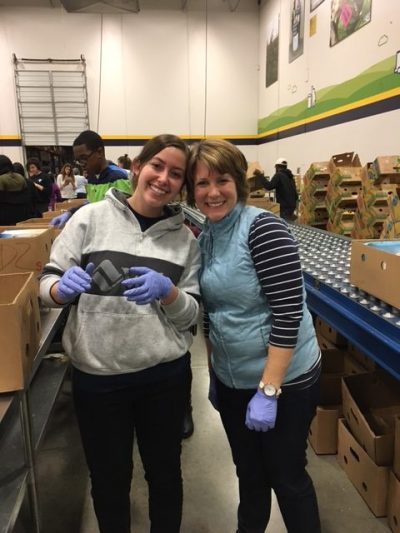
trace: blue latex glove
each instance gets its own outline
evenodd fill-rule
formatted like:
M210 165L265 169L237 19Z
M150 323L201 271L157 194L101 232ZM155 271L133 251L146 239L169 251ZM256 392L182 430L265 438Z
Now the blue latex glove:
M53 218L50 222L50 225L60 229L64 227L65 223L69 220L69 218L73 215L68 211L58 216Z
M128 271L137 276L122 281L122 285L128 288L123 294L129 301L133 301L139 305L143 305L151 303L158 299L163 299L169 294L173 286L172 281L167 277L147 267L133 267Z
M209 374L210 380L209 385L209 389L208 398L215 410L219 411L218 399L216 385L216 379L217 381L216 375L213 369L211 368L210 367Z
M90 289L92 280L92 276L95 265L92 263L88 263L85 270L77 266L72 267L67 270L60 279L56 293L56 298L61 302L67 302L72 300L82 293Z
M265 432L274 428L277 414L277 397L268 397L262 392L259 389L248 404L245 424L250 430L261 431Z

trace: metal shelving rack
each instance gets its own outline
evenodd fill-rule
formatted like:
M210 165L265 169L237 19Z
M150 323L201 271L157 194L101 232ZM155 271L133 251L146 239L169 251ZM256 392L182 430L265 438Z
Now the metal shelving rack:
M299 250L302 263L307 294L307 302L309 309L324 320L382 367L395 377L400 380L400 311L351 285L349 279L350 269L351 239L307 226L291 224L289 225L299 244ZM205 217L197 210L183 205L186 218L193 225L202 228Z
M30 508L32 515L32 532L40 533L40 515L35 470L35 456L40 444L54 405L67 371L68 365L64 362L43 359L53 337L65 315L66 310L54 309L49 309L41 312L42 338L34 363L30 379L26 386L25 390L10 394L0 394L0 533L10 533L13 529L26 493L29 499Z
M83 55L78 59L42 59L18 58L13 54L15 84L21 135L23 145L28 146L71 146L78 134L89 127L88 99L86 69L86 62Z

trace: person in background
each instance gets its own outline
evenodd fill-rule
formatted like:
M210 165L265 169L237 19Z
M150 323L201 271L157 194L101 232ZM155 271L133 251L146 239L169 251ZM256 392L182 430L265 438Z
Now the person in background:
M124 155L118 157L117 162L118 167L123 169L126 170L128 175L129 175L131 168L132 164L132 160L129 158L128 154L124 154Z
M76 191L75 189L76 194L76 198L81 199L86 199L87 195L86 190L87 180L84 176L80 174L79 168L75 167L74 166L73 171L75 177Z
M267 191L276 189L276 199L280 206L280 216L286 220L292 221L296 218L294 214L296 208L298 197L294 177L290 169L287 168L287 160L284 158L278 158L275 164L275 175L269 180L265 178L264 186Z
M63 200L60 189L53 176L51 177L52 183L52 192L48 208L49 211L55 211L56 209L56 204L59 203L63 202Z
M63 337L63 345L72 362L73 397L84 449L90 473L94 506L101 533L130 533L130 496L134 434L136 436L149 488L149 511L152 533L178 533L180 529L183 495L180 459L182 425L190 378L189 348L192 342L191 328L197 323L199 304L198 271L200 264L200 253L197 241L185 224L182 208L178 204L170 205L184 185L188 150L184 142L174 135L160 135L148 141L133 163L137 180L135 192L130 196L114 188L108 190L104 201L91 204L75 213L53 245L49 262L43 271L40 283L40 294L43 302L50 307L60 307L72 304Z
M308 430L315 412L319 394L320 354L312 319L305 302L305 292L297 244L285 221L264 210L246 205L248 186L246 178L247 164L245 157L234 145L222 140L205 140L192 146L187 172L187 204L196 206L207 218L199 240L203 260L199 280L205 312L205 333L210 372L209 398L219 413L230 444L239 482L238 533L264 533L269 521L271 508L271 488L275 493L288 533L321 533L316 494L312 481L305 468Z
M14 225L18 222L31 218L35 216L35 211L30 190L27 181L25 177L15 171L11 160L6 155L0 155L0 225Z
M69 163L67 163L62 166L61 172L57 177L57 184L61 192L61 196L63 200L66 200L76 198L76 188L75 177L73 171L72 165Z
M13 171L18 174L24 177L25 181L26 181L29 192L30 201L32 208L32 214L27 218L38 217L38 212L36 208L36 189L32 181L26 177L25 167L19 162L13 162Z
M104 142L100 136L95 132L91 130L85 130L73 141L73 148L74 158L79 164L83 171L87 171L88 177L88 182L86 186L87 197L88 201L92 203L100 201L104 199L105 195L110 188L115 188L127 193L132 193L131 183L125 171L108 162L105 156ZM51 225L62 228L65 224L78 208L74 208L51 220Z
M34 185L36 194L36 207L38 216L42 218L42 213L48 210L49 205L52 193L52 181L49 176L41 171L41 164L38 158L29 158L27 164L27 169L29 178Z

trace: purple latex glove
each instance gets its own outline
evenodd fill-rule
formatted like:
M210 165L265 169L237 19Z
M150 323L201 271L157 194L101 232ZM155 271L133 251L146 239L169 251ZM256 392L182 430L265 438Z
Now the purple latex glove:
M172 281L167 277L147 267L133 267L128 271L137 276L122 281L122 285L128 288L123 294L130 301L134 301L136 304L141 305L150 304L156 300L165 298L170 292L173 286Z
M250 430L261 431L265 432L274 428L277 414L277 397L268 397L262 392L259 389L248 404L245 424Z
M50 225L60 229L64 227L65 223L69 220L69 218L73 215L68 211L58 216L53 218L50 222Z
M92 275L94 268L94 263L88 263L85 270L80 267L76 266L69 268L63 275L59 281L56 293L56 298L61 302L68 302L72 300L82 293L90 289L92 280Z
M213 369L211 368L210 367L209 374L210 380L209 385L209 389L208 398L215 410L219 411L218 399L216 386L216 382L217 378L215 373Z

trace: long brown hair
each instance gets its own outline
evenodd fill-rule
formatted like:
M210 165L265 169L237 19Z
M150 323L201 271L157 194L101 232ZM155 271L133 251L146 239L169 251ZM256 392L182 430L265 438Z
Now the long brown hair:
M75 176L73 172L73 168L71 164L69 163L65 163L67 164L64 164L61 170L62 179L65 180L66 176L67 177L71 178L72 183L75 187ZM66 170L68 168L70 168L70 174L67 175Z

